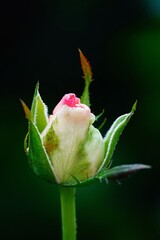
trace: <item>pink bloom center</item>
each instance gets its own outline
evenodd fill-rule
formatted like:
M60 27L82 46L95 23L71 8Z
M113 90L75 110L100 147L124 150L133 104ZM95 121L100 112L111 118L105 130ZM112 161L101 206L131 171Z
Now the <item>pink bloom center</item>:
M66 105L70 107L76 107L77 104L80 104L80 99L75 96L75 94L71 93L70 94L66 94L62 99L62 104Z
M84 108L82 109L89 108L84 104L82 104L80 103L80 99L76 97L77 96L73 93L68 93L70 94L65 94L61 100L56 106L53 111L53 114L55 114L60 110L63 105L67 105L68 107L75 108L73 107L77 108L75 107Z

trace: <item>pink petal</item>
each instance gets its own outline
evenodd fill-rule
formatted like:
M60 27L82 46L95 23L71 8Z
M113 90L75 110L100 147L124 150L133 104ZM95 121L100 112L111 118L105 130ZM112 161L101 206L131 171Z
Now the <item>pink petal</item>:
M56 106L53 111L53 114L55 114L60 110L63 105L66 105L72 108L75 107L84 107L82 106L81 106L80 99L76 97L77 96L73 93L68 93L70 94L65 94L58 104Z

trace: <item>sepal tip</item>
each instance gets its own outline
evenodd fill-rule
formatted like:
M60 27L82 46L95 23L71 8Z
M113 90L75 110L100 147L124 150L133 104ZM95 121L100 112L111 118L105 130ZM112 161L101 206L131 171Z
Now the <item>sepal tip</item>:
M28 107L22 99L20 99L21 104L25 114L25 116L29 121L30 119L31 113Z

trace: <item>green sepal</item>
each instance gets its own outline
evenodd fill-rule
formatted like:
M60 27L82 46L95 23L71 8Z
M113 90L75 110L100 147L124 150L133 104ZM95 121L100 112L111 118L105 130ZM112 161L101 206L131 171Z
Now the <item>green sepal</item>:
M105 118L104 118L101 124L97 127L99 131L100 131L105 124L107 119ZM98 120L99 122L99 120L102 116L104 113L104 109L100 114L95 117L95 124Z
M54 171L53 166L52 166L45 149L42 142L40 134L37 128L34 123L30 121L29 125L28 148L28 160L30 165L32 169L35 174L48 182L55 183Z
M126 165L122 165L118 166L108 169L105 170L105 169L100 172L96 177L97 178L101 179L99 180L106 178L104 179L118 180L122 178L125 178L132 174L133 174L140 170L146 169L150 169L151 167L151 166L143 164L130 164Z
M61 184L62 186L69 187L81 187L92 184L93 183L97 181L98 180L100 180L98 178L94 177L93 178L89 178L83 181L79 181L77 178L73 177L73 179L76 181L73 183L67 183Z
M103 162L98 172L103 168L107 166L110 162L116 146L118 142L119 138L134 112L136 108L136 103L135 103L132 108L131 112L127 114L125 114L117 118L112 125L108 131L105 137L104 136L105 148L105 157Z
M96 116L95 117L95 121L98 121L104 113L104 108L103 111L99 114Z
M90 106L90 102L89 93L89 89L90 83L86 81L85 80L85 85L84 90L81 97L81 103L86 104L89 108Z
M92 178L88 178L87 180L82 181L78 181L78 179L76 179L76 183L72 184L66 184L63 186L70 187L81 187L92 184L93 183L98 181L102 181L103 179L108 180L117 180L128 177L128 176L137 172L141 170L150 169L151 167L151 166L143 164L129 164L127 165L122 165L114 167L110 169L104 169Z
M27 155L28 155L28 140L29 132L28 132L25 137L24 140L24 150Z
M31 109L31 120L37 127L39 132L41 133L47 125L48 121L48 117L47 112L48 112L47 107L42 100L40 95L39 92L39 83L37 83L35 90L32 104Z
M30 117L31 113L28 107L25 102L21 99L20 100L20 101L22 105L25 115L25 116L29 121L30 119Z
M84 79L85 83L84 90L81 97L81 103L85 104L90 107L90 103L89 90L90 84L92 81L92 74L91 67L89 62L80 49L79 50L80 58L82 70L84 75Z

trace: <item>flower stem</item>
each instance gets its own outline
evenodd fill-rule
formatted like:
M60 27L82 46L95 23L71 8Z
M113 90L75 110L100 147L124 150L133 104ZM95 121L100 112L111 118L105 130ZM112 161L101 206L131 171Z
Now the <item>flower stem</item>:
M75 201L75 188L71 187L62 187L61 185L60 190L61 210L62 224L62 232L63 240L76 240L76 218Z

